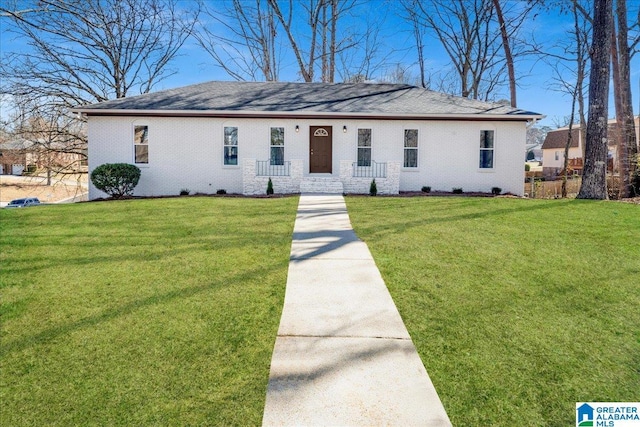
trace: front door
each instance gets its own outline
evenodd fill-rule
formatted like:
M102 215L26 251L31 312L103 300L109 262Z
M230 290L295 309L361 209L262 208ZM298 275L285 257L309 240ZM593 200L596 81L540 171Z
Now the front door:
M310 173L332 173L332 126L310 126L310 151L309 155Z

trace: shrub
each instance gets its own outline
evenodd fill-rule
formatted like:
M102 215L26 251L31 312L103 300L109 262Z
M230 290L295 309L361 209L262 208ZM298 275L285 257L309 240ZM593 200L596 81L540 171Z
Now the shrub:
M90 177L93 184L96 188L106 193L116 199L131 195L139 180L141 173L140 169L136 166L124 163L115 163L111 164L107 163L99 166L93 170Z
M190 194L190 190L185 188L186 189L181 189L179 194L181 195L179 196L185 196Z
M453 188L452 191L454 194L461 194L463 193L463 189L461 188Z
M269 178L267 185L266 193L267 195L271 195L274 194L273 184L271 178Z
M492 187L491 192L494 195L500 195L502 193L502 189L499 187Z
M23 169L22 175L29 175L34 174L37 170L37 166L34 164L28 164L24 170Z
M370 185L369 194L371 196L376 196L377 194L377 186L375 180L376 179L373 179Z
M525 171L528 172L530 171L530 165L527 163L525 163Z
M423 191L421 192L430 193L431 191L431 187L429 186L423 186L421 190Z
M224 189L218 189L216 192L216 194L221 195L227 194L226 190Z

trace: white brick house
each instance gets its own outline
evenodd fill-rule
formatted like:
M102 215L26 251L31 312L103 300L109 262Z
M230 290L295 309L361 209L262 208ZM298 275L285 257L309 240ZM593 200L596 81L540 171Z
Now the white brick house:
M252 82L210 82L86 106L75 110L88 116L89 171L104 163L129 163L138 165L143 173L134 194L143 196L176 195L184 188L196 193L211 194L222 188L229 193L264 194L267 180L272 179L276 194L315 191L366 193L375 177L379 193L394 194L400 191L418 191L425 185L435 190L450 191L455 187L468 191L489 192L493 186L518 195L523 193L524 171L522 156L525 145L527 124L544 116L510 107L455 97L407 85L379 84L259 83ZM90 198L104 197L103 193L90 186Z

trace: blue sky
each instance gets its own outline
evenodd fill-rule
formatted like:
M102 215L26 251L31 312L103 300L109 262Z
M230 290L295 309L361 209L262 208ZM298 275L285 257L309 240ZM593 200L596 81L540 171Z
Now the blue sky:
M393 0L370 0L361 8L362 14L349 17L345 23L350 27L369 28L375 25L380 31L381 50L389 53L385 66L381 67L377 74L381 76L395 68L397 64L413 69L417 76L416 57L413 47L413 39L406 26L393 9ZM516 72L519 85L517 95L519 108L547 115L541 124L553 127L570 113L570 96L554 90L551 69L545 62L529 56L516 64ZM155 85L154 90L159 90L212 80L231 80L229 76L220 69L215 67L207 53L193 40L188 40L183 47L181 55L169 66L176 73ZM566 38L566 29L571 26L571 18L553 11L539 12L535 19L528 20L521 33L549 47L558 40ZM426 41L425 55L427 60L427 68L430 73L447 72L450 68L449 61L444 50L435 38L431 38ZM637 115L640 103L640 53L633 60L631 65L634 112ZM299 81L293 57L285 57L282 62L283 66L280 76L281 80ZM23 47L20 40L15 40L3 30L0 39L0 52L19 50ZM627 0L631 17L640 5L640 0ZM508 99L508 89L505 87L497 93L497 98ZM523 3L513 0L508 3L516 7ZM208 0L210 5L216 7L218 0ZM610 107L610 116L614 114L613 107Z
M517 93L518 107L543 114L547 116L540 124L553 127L570 113L570 97L555 89L551 69L548 64L533 57L528 57L519 61L516 66L516 73L519 87ZM413 68L417 73L415 52L412 46L413 40L402 21L396 15L389 0L369 0L368 5L371 13L374 17L362 15L350 18L348 25L365 25L372 20L378 20L383 49L393 52L387 60L387 65L378 74L383 75L385 70L391 70L398 64ZM194 42L189 41L183 54L173 65L177 73L159 84L156 89L168 88L211 80L230 80L229 76L221 70L215 67L210 59ZM545 46L550 46L558 40L567 37L566 29L572 25L572 18L553 11L540 13L525 24L522 33L528 37L533 37ZM428 70L433 73L450 68L449 61L443 48L434 37L427 41L425 50ZM634 113L638 115L638 106L640 102L640 53L633 59L631 67ZM282 70L281 80L299 81L293 61L290 57L292 66ZM640 0L627 0L630 14L640 8ZM509 99L508 90L505 86L499 93L498 98ZM610 110L610 115L614 114L613 105Z

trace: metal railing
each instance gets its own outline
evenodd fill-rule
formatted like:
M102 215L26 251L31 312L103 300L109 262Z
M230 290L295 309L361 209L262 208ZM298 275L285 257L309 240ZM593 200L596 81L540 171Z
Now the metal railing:
M379 163L372 160L370 166L358 166L356 161L352 164L353 168L353 177L379 178L386 178L387 174L387 163Z
M256 161L256 176L290 176L290 168L291 162L286 160L282 165L274 165L270 163L270 159L266 161Z

